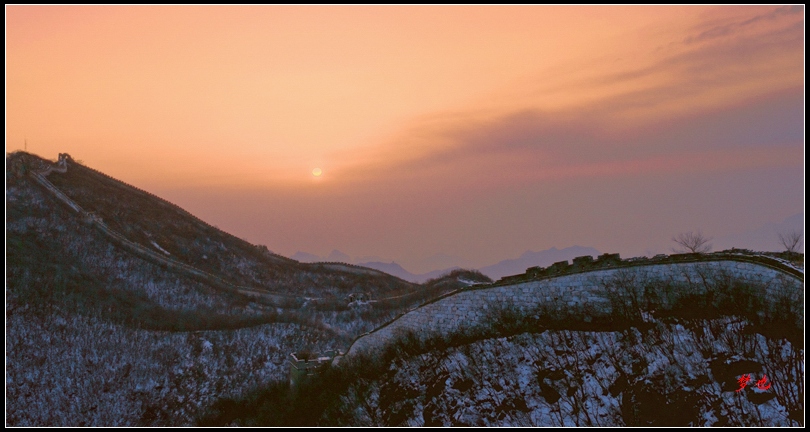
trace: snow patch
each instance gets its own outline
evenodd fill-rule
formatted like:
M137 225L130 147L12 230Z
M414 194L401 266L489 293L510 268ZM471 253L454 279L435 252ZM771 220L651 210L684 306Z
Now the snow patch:
M150 241L152 244L154 246L159 250L165 254L167 255L171 255L170 253L158 245L154 240L150 240Z
M457 277L458 282L459 282L468 286L480 285L485 284L484 282L480 282L472 281L459 277L458 279Z

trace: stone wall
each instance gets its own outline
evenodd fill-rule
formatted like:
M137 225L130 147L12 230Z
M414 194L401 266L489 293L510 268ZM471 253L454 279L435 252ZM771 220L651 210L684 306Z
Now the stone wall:
M787 290L795 298L804 299L804 272L767 256L733 253L716 253L712 254L683 254L651 259L632 259L622 261L617 254L604 254L595 261L580 256L571 266L567 262L558 262L546 269L530 267L525 274L506 277L491 285L475 286L446 294L406 313L373 331L357 338L347 351L347 356L371 349L381 348L401 334L412 332L424 337L436 334L447 334L465 328L485 324L492 307L512 306L527 311L535 309L544 304L567 308L587 307L608 314L610 306L603 288L604 282L618 275L660 280L683 285L698 285L706 278L720 274L733 275L737 280L764 287L763 297L767 300L778 297ZM44 167L39 171L30 171L31 177L64 204L82 216L86 222L94 226L116 245L142 258L218 288L248 296L262 303L278 306L300 306L305 299L271 293L251 287L238 286L197 268L162 255L129 240L80 207L44 177L52 172L65 172L70 156L60 154L58 163L53 167ZM394 301L415 296L419 292L382 300ZM317 304L322 299L306 299Z
M766 258L726 255L702 257L694 262L675 262L671 263L635 265L631 261L629 266L605 269L590 270L538 280L529 280L517 283L472 288L445 296L406 313L379 328L356 339L347 351L346 357L381 348L405 333L413 333L423 338L435 335L444 335L468 328L486 324L491 317L492 309L508 306L527 312L534 310L544 304L567 309L588 307L590 311L603 314L610 313L610 304L604 284L618 277L633 278L638 281L664 281L680 287L707 286L706 279L722 277L733 277L737 282L748 283L763 289L763 299L777 299L787 292L794 299L803 300L804 288L803 272L780 268L780 263L776 261L769 265Z
M127 188L131 192L142 195L170 206L172 209L181 213L186 217L193 219L202 226L219 230L191 213L165 199L125 182L112 177L107 174L84 165L80 165L80 168ZM67 169L67 162L75 163L71 156L66 153L59 153L59 163L64 162L64 170L52 170L58 172L65 172ZM297 262L291 259L268 251L268 256L277 261L288 263L293 263ZM232 237L237 240L242 240L237 237L224 231L220 231L225 235Z
M53 172L65 173L73 159L67 153L59 153L58 162L53 164L47 163L29 172L30 176L50 193L60 202L70 208L73 212L78 213L84 222L94 227L103 234L115 245L135 255L152 263L179 273L218 289L247 296L253 300L270 306L298 308L307 303L326 308L341 307L345 305L335 305L332 298L306 298L269 292L261 288L237 285L229 282L215 275L161 254L132 241L108 226L101 219L84 209L45 178ZM377 270L344 263L316 263L310 265L312 269L323 269L381 276L391 276L383 272ZM142 194L170 205L205 226L209 225L181 208L161 198L88 167L82 168L128 187L134 192ZM419 290L403 296L379 299L374 302L406 299L412 297L418 297ZM290 264L298 264L297 261L271 253L272 257Z
M49 192L60 202L70 208L73 212L78 213L85 223L93 226L115 245L149 262L184 275L190 278L207 284L217 289L247 296L255 301L272 306L285 307L300 307L306 299L272 293L252 287L241 286L230 283L217 276L169 257L162 255L131 241L121 234L111 228L95 215L85 210L47 180L46 176L53 172L64 172L68 169L66 163L70 157L66 154L60 154L58 163L53 166L46 166L39 170L31 170L30 175L35 181ZM314 299L316 302L321 299Z

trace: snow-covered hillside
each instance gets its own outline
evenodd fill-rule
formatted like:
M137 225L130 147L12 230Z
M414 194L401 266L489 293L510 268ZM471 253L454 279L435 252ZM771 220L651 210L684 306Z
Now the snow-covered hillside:
M302 389L289 388L289 353L347 348L353 339L442 294L491 281L479 273L461 270L419 286L359 266L302 264L276 255L207 225L173 205L91 170L69 165L67 171L50 173L56 184L92 214L66 207L27 174L28 162L47 163L34 156L18 153L7 158L6 283L6 426L36 426L319 425L796 425L803 421L804 367L802 286L803 270L792 293L763 302L763 292L730 277L723 289L667 293L671 310L649 307L672 286L647 284L639 298L634 287L610 297L612 315L587 317L564 301L530 313L496 302L481 322L465 321L466 331L481 323L481 331L420 346L421 351L357 363L347 357L345 366L330 369ZM304 298L300 304L269 304L237 290L225 290L155 260L148 260L115 243L91 221L101 217L130 241L231 282ZM750 373L748 388L736 393L738 378ZM770 389L753 390L766 375ZM565 325L543 319L557 316L567 319Z
M482 340L471 344L438 350L392 362L382 376L372 381L359 381L345 393L343 411L352 413L346 423L355 425L534 426L779 426L800 425L803 420L804 368L803 351L786 340L774 340L753 332L745 320L729 317L715 320L669 321L649 320L647 329L630 328L624 331L603 332L559 330ZM738 380L749 373L752 380L741 392ZM759 391L756 382L765 379L770 387ZM366 395L363 403L351 395Z

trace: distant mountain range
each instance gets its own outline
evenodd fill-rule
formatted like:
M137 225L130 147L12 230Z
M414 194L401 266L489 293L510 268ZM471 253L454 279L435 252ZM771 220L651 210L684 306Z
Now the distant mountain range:
M566 260L570 260L576 257L585 255L596 256L601 253L593 247L572 246L562 249L558 249L554 247L539 252L529 251L524 252L519 258L504 260L496 264L478 269L484 274L495 280L505 276L523 273L529 267L537 266L546 267L556 262Z
M321 257L310 253L298 251L291 258L303 263L324 262L329 262L354 263L349 255L335 249L330 252L327 256Z
M484 274L495 280L504 276L524 273L528 267L539 266L545 267L562 260L570 260L576 257L586 255L594 256L599 255L599 251L591 247L573 246L562 249L552 248L541 251L526 251L518 258L506 260L478 269ZM333 261L351 263L378 270L405 280L416 283L422 283L430 279L439 277L461 267L453 266L420 274L411 273L396 262L371 261L367 262L352 261L350 256L338 250L333 250L328 256L323 257L300 251L290 257L298 261L310 263L321 261Z
M393 261L389 263L379 262L371 262L359 263L359 265L382 271L386 273L414 283L422 283L430 279L437 278L459 268L458 266L445 269L436 270L422 274L414 274L406 270L401 266Z
M304 252L299 251L290 257L297 261L307 263L311 263L321 261L325 261L320 257L316 255Z
M392 261L388 263L382 261L379 257L367 256L354 259L347 254L338 250L334 250L324 257L309 253L300 251L291 256L291 258L300 262L308 263L321 262L341 262L353 264L378 270L405 280L411 282L418 283L422 283L430 279L439 277L461 267L454 266L421 274L417 274L409 272L396 262Z
M420 261L423 267L437 267L441 269L419 274L410 272L394 261L388 262L377 257L362 257L352 260L351 256L338 250L334 250L324 257L299 251L290 258L306 263L321 262L345 262L379 270L410 282L419 283L441 276L459 268L474 269L462 258L444 254L436 254ZM781 222L765 224L756 229L716 238L712 241L714 250L728 249L733 247L761 251L781 251L785 248L780 244L778 235L793 230L804 233L804 213L797 213ZM582 255L598 256L600 252L593 247L573 246L561 249L553 248L540 251L527 251L517 258L505 260L477 269L494 280L505 276L523 273L527 268L535 266L546 267L558 261L569 260ZM801 251L804 252L803 241Z

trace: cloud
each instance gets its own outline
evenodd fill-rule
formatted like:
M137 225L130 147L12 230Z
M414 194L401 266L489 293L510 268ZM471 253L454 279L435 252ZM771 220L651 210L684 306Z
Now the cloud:
M386 145L364 155L364 163L351 168L356 179L376 178L382 181L429 181L461 188L463 184L492 187L499 182L533 182L553 179L595 176L637 175L680 169L713 171L756 167L757 157L765 165L792 163L795 150L803 145L803 21L795 22L795 9L778 9L726 23L728 38L703 37L700 44L681 44L641 66L605 68L597 62L592 66L598 74L588 79L576 78L558 85L554 92L569 92L575 102L560 108L542 106L545 88L523 90L531 96L512 104L495 107L480 105L464 111L425 116ZM762 158L766 148L778 153ZM766 29L753 24L768 21Z
M536 178L614 175L635 175L663 170L696 169L715 171L740 167L742 154L752 156L762 151L783 151L787 148L801 148L803 128L802 108L803 102L802 93L795 89L763 99L749 101L739 106L662 121L616 134L600 116L585 115L574 119L545 112L521 111L487 123L470 125L455 132L455 146L428 154L398 166L403 174L445 169L463 170L465 165L473 169L488 166L491 173L499 170L516 175L528 170ZM701 158L711 160L711 164L698 163ZM543 175L535 174L542 169Z
M702 42L739 33L744 31L749 27L755 24L765 21L770 21L779 19L783 17L788 16L803 14L804 7L799 5L793 5L791 6L782 6L772 10L767 13L756 15L750 18L714 26L695 35L690 35L684 39L684 43L689 44Z

